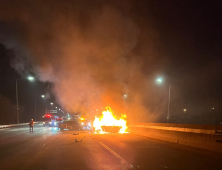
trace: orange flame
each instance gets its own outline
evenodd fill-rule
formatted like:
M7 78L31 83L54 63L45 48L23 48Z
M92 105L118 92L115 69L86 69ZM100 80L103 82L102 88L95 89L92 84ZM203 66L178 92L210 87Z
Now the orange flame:
M126 129L128 128L126 124L127 121L124 119L126 119L126 115L122 115L120 119L119 120L115 118L115 115L114 117L113 112L110 107L106 107L107 110L102 112L102 116L99 117L99 118L95 116L95 119L93 123L93 127L94 127L96 131L100 131L101 133L103 132L101 127L104 126L119 126L122 128L119 131L119 133L126 133Z

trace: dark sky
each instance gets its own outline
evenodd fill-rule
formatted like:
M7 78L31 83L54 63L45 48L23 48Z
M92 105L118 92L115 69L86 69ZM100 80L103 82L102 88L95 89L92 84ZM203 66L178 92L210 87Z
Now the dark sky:
M135 112L141 112L141 116L152 115L166 115L167 108L168 86L172 85L171 115L179 115L185 107L190 116L201 114L208 111L213 107L218 110L217 114L221 114L222 94L222 69L221 48L222 42L221 1L199 1L175 0L163 1L159 0L151 1L123 1L119 2L109 1L47 1L27 1L22 2L1 0L0 15L0 33L1 79L0 94L11 100L15 105L14 82L16 78L24 77L30 74L36 76L38 80L35 85L28 82L21 82L21 92L25 97L21 97L21 104L27 108L33 96L47 92L48 82L53 83L52 101L56 101L65 109L72 111L78 111L87 112L108 102L118 111L124 103L120 97L126 93L130 95L126 102L130 114L139 115ZM165 79L163 84L157 85L154 80L160 75Z

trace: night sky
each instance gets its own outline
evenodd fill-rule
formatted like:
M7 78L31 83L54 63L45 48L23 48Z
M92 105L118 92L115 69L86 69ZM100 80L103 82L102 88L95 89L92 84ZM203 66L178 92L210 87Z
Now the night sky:
M15 79L25 78L31 75L37 79L34 83L26 80L19 82L19 106L23 109L21 119L24 123L34 116L34 100L37 99L37 112L39 120L44 113L45 106L41 94L49 94L48 102L55 102L68 112L81 112L85 114L98 107L104 107L108 103L117 112L126 112L132 120L150 122L166 122L168 91L169 84L171 84L171 103L170 112L173 123L217 123L222 122L222 80L222 48L222 24L221 20L222 14L222 2L218 0L212 1L199 1L175 0L163 1L159 0L151 1L140 1L132 0L119 2L115 1L73 1L69 0L59 1L14 1L0 0L0 80L0 99L2 103L6 102L16 110L15 89ZM155 82L157 77L163 77L163 83L159 85ZM129 96L125 101L121 98L125 93ZM190 117L194 120L181 120L182 117ZM8 109L1 105L0 110ZM15 121L13 117L8 123ZM3 123L2 114L0 123ZM186 108L186 114L182 111ZM216 118L211 121L211 117Z

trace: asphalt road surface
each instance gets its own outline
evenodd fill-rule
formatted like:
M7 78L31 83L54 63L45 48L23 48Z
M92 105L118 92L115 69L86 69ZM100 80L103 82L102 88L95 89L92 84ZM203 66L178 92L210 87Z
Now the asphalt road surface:
M44 127L39 124L35 124L34 128L34 132L29 132L28 126L25 126L0 130L0 170L21 169L46 170L119 170L139 169L150 170L222 170L222 157L218 156L217 154L179 145L166 143L130 134L93 134L93 132L81 131L79 135L77 135L78 131L64 131L60 132L57 128Z

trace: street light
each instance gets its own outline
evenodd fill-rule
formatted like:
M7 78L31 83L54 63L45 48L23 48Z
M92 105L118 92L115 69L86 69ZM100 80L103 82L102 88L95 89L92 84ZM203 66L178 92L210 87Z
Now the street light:
M45 95L41 95L41 97L45 100L44 104L45 102L45 113L47 113L47 109L46 96Z
M171 88L171 84L169 84L169 94L168 105L168 109L167 120L167 124L169 122L170 116L170 96ZM163 81L164 80L160 77L156 79L156 82L159 84L161 84Z
M22 80L26 80L24 79L16 79L16 105L17 109L16 107L17 120L17 124L19 124L19 112L18 99L18 87L17 89L18 85L18 81ZM34 77L30 76L26 78L31 81L35 80Z
M53 103L50 104L53 105Z
M30 76L29 75L28 80L32 81L35 80L34 77Z
M125 114L127 112L128 108L126 99L128 98L128 94L124 94L123 96L124 102L124 106Z
M162 83L163 79L161 78L157 78L156 81L158 83Z

